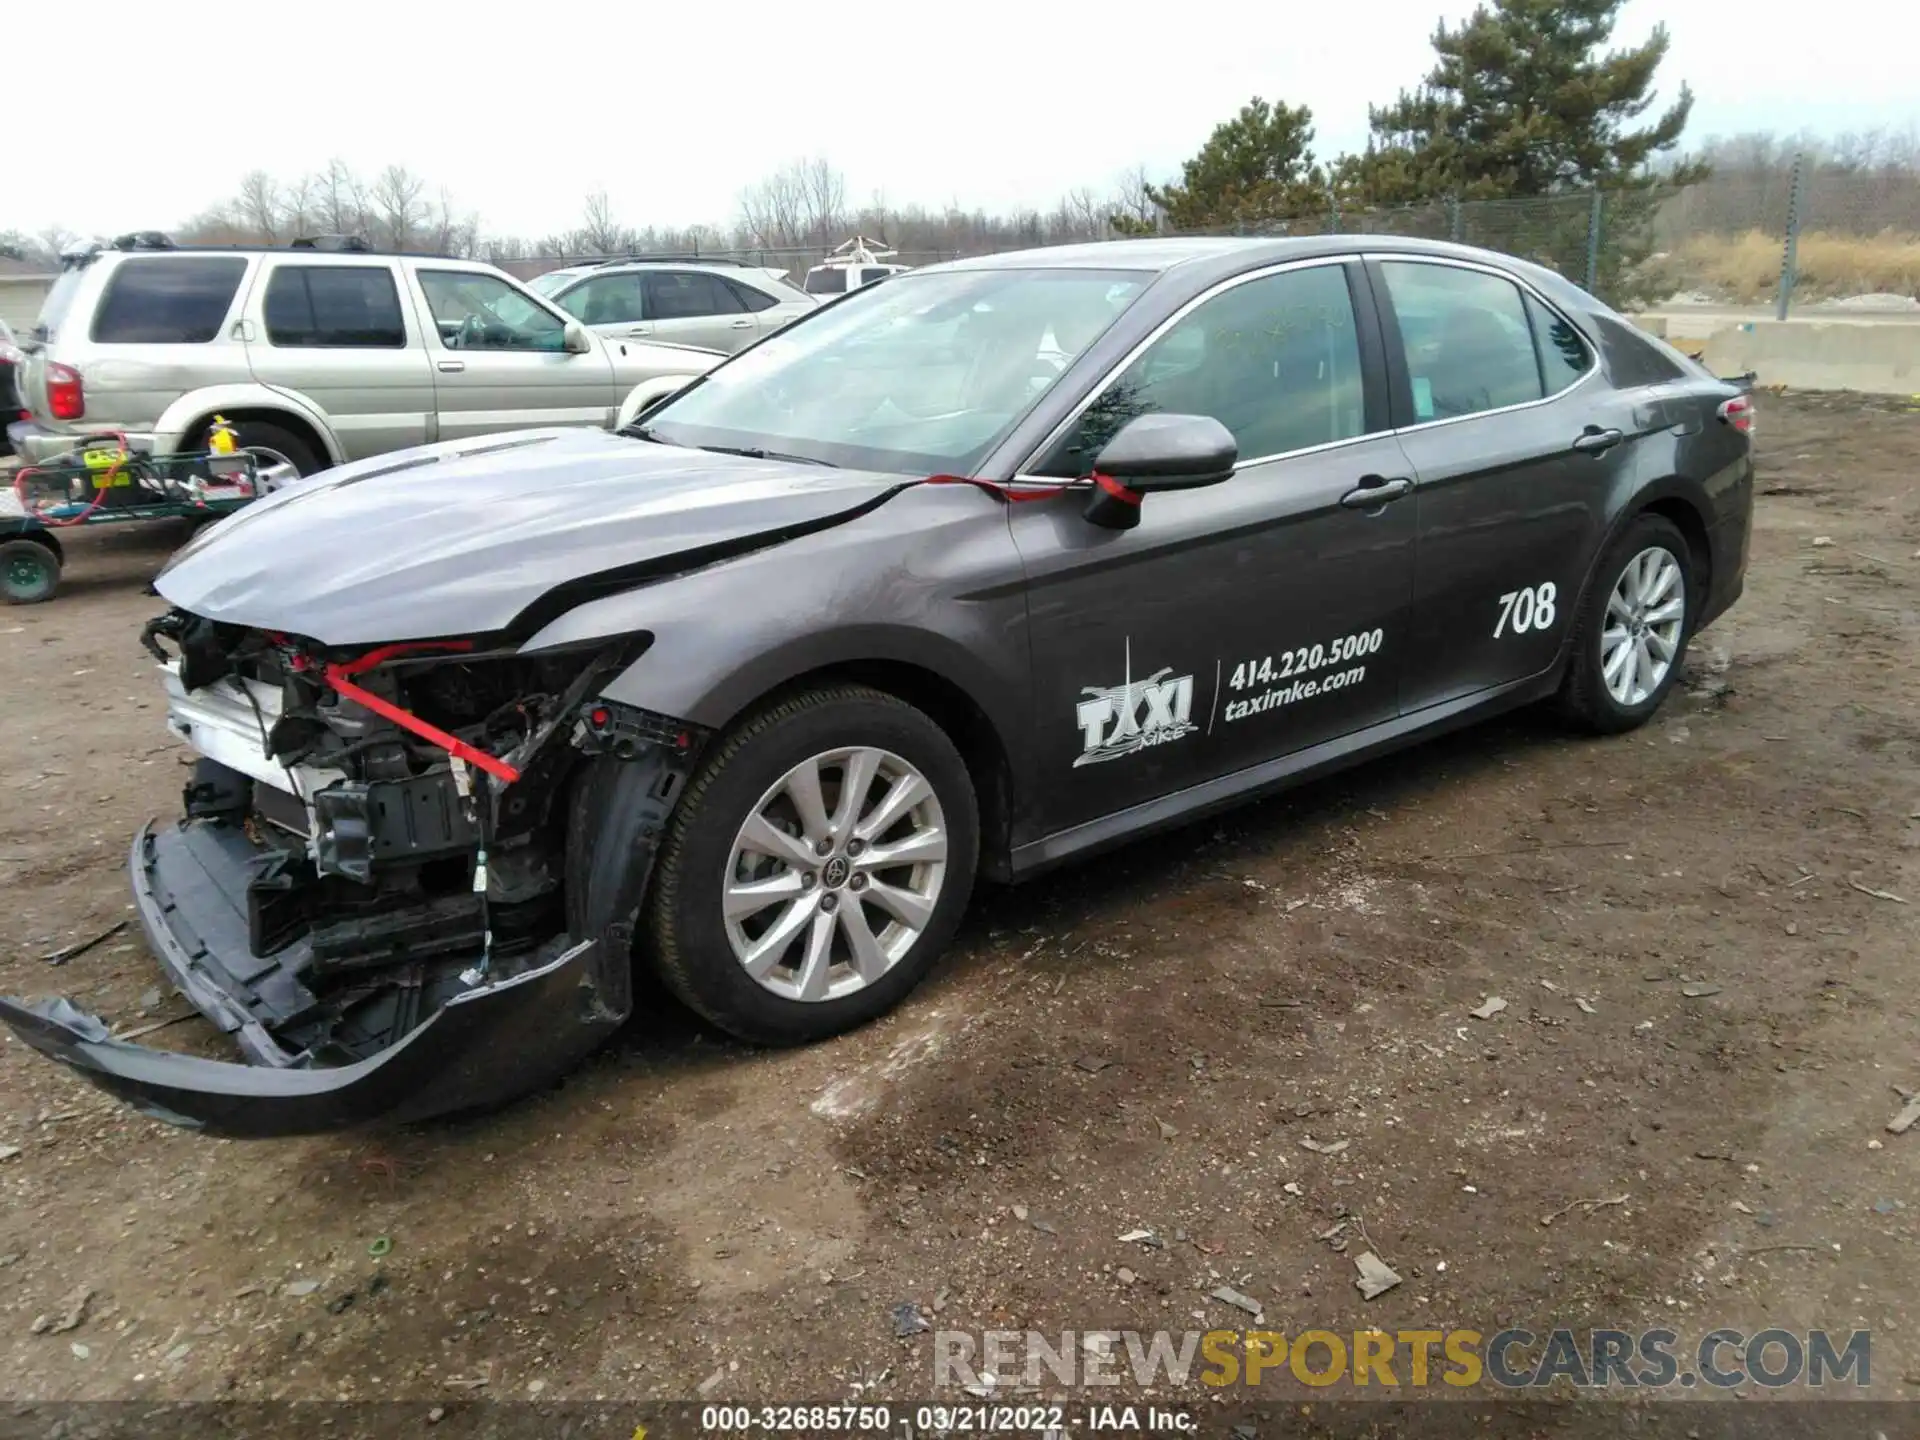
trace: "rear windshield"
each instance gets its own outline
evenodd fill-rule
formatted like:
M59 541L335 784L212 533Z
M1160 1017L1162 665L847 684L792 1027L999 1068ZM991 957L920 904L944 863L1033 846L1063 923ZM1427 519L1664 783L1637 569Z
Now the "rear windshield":
M808 271L803 285L809 294L840 294L846 291L847 271L841 267L823 267Z
M63 268L44 298L36 323L31 332L32 337L43 342L50 342L57 338L57 332L73 303L74 298L84 281L85 270L77 265Z
M218 333L246 268L246 259L229 255L128 259L114 271L93 321L90 338L99 343L195 344L211 342Z

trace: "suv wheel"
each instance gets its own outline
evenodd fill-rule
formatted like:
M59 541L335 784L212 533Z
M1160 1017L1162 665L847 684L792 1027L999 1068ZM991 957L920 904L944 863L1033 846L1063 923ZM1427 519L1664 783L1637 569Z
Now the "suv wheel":
M892 696L862 687L839 686L802 692L749 718L720 740L681 800L661 849L646 917L656 965L669 988L699 1014L743 1040L773 1044L801 1043L839 1033L891 1009L928 972L954 932L971 891L978 851L977 803L965 764L947 735L924 714Z
M247 419L234 424L237 447L255 456L263 494L326 468L325 463L302 437L280 426L267 422ZM204 449L207 436L203 434L200 444Z
M1573 652L1560 697L1561 710L1578 725L1600 733L1618 733L1638 727L1653 715L1678 677L1685 655L1696 595L1690 546L1676 526L1660 516L1648 514L1635 519L1609 550L1597 572L1597 582L1584 607L1573 641Z

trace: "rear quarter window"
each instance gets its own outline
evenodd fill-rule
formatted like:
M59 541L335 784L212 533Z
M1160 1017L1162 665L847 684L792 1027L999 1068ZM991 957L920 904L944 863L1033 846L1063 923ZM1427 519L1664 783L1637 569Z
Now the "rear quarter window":
M129 259L120 264L110 277L90 330L91 340L102 343L197 344L211 342L219 332L248 264L244 257L183 257Z
M1689 377L1677 352L1669 354L1663 343L1628 324L1606 315L1595 315L1592 320L1597 328L1609 375L1613 383L1624 388L1660 385Z

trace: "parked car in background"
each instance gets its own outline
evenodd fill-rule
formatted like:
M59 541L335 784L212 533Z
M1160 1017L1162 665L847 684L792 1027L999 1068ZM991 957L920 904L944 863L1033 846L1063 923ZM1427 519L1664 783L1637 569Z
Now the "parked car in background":
M23 358L13 334L5 321L0 321L0 457L13 453L11 443L6 434L6 427L16 420L24 417L20 401L17 381L18 367Z
M896 251L861 236L856 236L835 249L823 263L809 269L803 281L803 289L809 294L824 300L878 282L913 267L889 261Z
M29 462L72 449L79 437L102 431L122 431L134 448L162 454L200 450L216 413L235 425L241 447L257 455L268 488L330 466L424 443L550 425L608 427L635 386L703 373L720 359L720 350L598 335L490 264L447 257L374 252L356 239L324 237L279 248L184 247L153 231L69 253L22 348L20 400L28 414L7 426L14 446Z
M789 283L780 272L737 261L694 258L671 260L644 257L614 260L549 273L533 282L538 291L600 334L611 339L648 339L690 345L733 353L816 308L819 302Z

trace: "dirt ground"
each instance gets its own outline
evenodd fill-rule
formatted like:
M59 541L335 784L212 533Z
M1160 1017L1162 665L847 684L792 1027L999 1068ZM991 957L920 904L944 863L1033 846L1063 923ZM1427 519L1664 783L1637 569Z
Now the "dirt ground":
M1763 399L1760 509L1746 598L1695 644L1686 684L1645 731L1608 741L1573 741L1533 714L1474 730L1015 890L981 893L953 959L892 1018L808 1051L757 1054L720 1041L657 996L616 1043L563 1086L489 1118L389 1134L246 1143L212 1141L137 1117L6 1037L0 1069L0 1399L213 1398L907 1399L931 1395L931 1334L895 1335L901 1303L940 1328L1191 1330L1253 1323L1208 1293L1231 1285L1281 1331L1573 1325L1873 1329L1872 1396L1920 1398L1920 1134L1884 1130L1920 1073L1914 1026L1920 895L1920 404L1814 396ZM65 593L51 605L0 611L0 991L67 994L126 1029L183 1012L130 931L55 969L40 957L128 916L123 852L139 822L176 812L183 765L136 631L159 604L142 589L176 535L131 532L75 539ZM1404 1282L1369 1302L1353 1286L1360 1232ZM84 1289L91 1293L74 1329L33 1333ZM1161 1398L1219 1404L1197 1383Z

